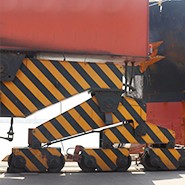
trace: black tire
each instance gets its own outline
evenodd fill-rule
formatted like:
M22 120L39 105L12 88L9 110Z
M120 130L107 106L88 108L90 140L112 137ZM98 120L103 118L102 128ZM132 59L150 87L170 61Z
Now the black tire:
M141 160L143 167L144 165L145 170L150 171L155 171L159 170L159 168L152 165L150 161L150 157L148 153L146 152L143 156Z
M124 172L128 170L129 167L131 166L131 156L130 155L126 158L127 160L126 164L124 166L121 167L119 166L116 169L117 172ZM119 163L119 161L116 162ZM120 159L118 158L118 160ZM121 162L121 161L120 162Z
M55 156L51 156L48 160L48 172L51 173L60 173L65 164L65 159L63 155L59 156L61 157Z
M86 166L85 162L85 158L82 154L82 157L80 161L81 162L78 162L79 167L81 168L83 172L94 172L95 170L95 168Z

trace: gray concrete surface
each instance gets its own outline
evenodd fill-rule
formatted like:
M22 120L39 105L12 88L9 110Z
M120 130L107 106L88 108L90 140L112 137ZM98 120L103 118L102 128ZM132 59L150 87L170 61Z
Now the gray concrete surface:
M6 168L6 163L0 163L1 168L0 169L0 185L185 185L185 171L157 172L144 172L142 165L137 166L133 163L129 169L129 171L121 173L107 172L97 173L99 172L91 173L82 173L79 168L75 163L66 163L66 166L60 174L49 174L29 173L9 174L4 171Z

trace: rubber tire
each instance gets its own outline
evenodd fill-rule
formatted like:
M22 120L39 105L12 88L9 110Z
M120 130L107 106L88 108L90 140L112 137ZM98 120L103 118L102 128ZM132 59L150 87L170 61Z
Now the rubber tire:
M83 154L80 162L78 162L79 167L81 168L83 172L94 172L95 170L95 168L91 168L86 166L84 160L85 160L85 156L84 158Z
M143 156L141 160L142 162L143 167L144 165L145 170L150 171L154 171L161 170L157 167L155 167L151 164L150 160L150 157L148 153L146 152Z
M118 172L124 172L128 170L128 169L131 165L132 159L131 161L131 156L129 154L128 159L128 161L126 166L124 167L117 167L116 170Z
M55 156L51 156L50 160L49 158L48 161L48 172L51 173L60 173L65 164L65 159L63 155L59 156L61 157ZM61 161L59 161L60 165L59 166L55 168L53 167L49 167L49 163L52 162L50 161L54 159L59 160Z

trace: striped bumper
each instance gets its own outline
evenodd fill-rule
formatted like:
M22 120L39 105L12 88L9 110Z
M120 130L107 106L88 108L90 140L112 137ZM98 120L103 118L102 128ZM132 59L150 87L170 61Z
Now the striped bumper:
M84 159L85 163L86 166L90 165L92 169L93 168L98 171L117 171L121 168L119 163L121 160L122 158L122 170L125 166L125 171L130 165L131 160L130 162L129 152L128 150L124 148L114 149L105 149L102 148L98 149L84 149L84 151L82 153L82 159ZM94 161L94 163L92 163L92 158ZM83 171L83 168L82 169Z
M52 171L50 168L51 162L56 162L54 163L61 162L58 160L62 159L62 161L61 161L63 164L59 164L61 168L63 167L64 163L62 154L61 153L61 149L59 148L44 148L40 149L26 148L14 148L12 149L12 153L10 156L8 161L9 165L9 167L8 171L11 172L47 172Z
M144 167L148 170L185 170L185 150L183 149L176 149L158 148L146 148L143 162Z

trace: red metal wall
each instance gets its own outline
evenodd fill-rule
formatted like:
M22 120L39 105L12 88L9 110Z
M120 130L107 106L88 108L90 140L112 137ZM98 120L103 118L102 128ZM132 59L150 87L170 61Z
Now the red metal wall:
M48 50L52 51L85 53L108 54L112 54L138 56L147 56L148 38L148 0L142 0L79 0L32 0L28 1L24 0L13 0L9 1L5 0L0 0L0 30L1 48L19 48L33 50Z
M148 121L157 125L171 129L175 131L176 133L176 143L185 145L185 102L183 101L179 102L167 102L147 103L147 121Z

